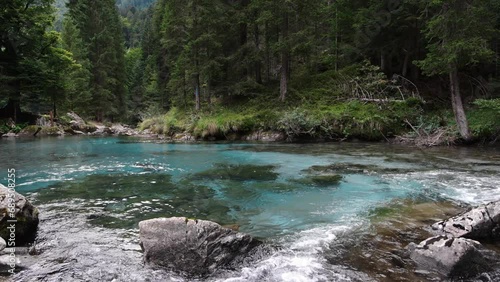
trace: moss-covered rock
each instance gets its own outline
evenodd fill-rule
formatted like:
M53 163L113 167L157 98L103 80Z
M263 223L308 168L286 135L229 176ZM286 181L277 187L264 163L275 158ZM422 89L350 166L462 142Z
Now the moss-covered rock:
M302 171L311 174L333 174L331 173L340 174L355 174L378 173L404 173L413 172L415 169L397 168L393 168L383 167L375 165L369 164L364 164L342 163L333 164L322 166L318 165L312 166Z
M55 127L45 126L29 125L19 132L18 136L34 136L35 133L37 133L36 137L37 136L57 136L64 135L64 130L62 127L54 126Z
M189 178L193 180L218 179L222 180L249 181L271 181L276 180L279 174L274 171L276 167L272 165L234 164L215 164L213 168L205 171L194 174Z
M312 175L308 176L298 179L293 179L292 182L298 183L304 185L323 187L338 185L342 180L344 178L340 175L334 174L332 175Z

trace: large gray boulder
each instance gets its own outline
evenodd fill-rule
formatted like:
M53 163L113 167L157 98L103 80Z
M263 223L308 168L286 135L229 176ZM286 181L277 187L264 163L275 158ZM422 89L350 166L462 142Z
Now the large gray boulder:
M18 246L31 242L35 239L39 221L38 216L38 209L31 204L25 197L20 194L9 189L1 184L0 185L0 235L7 243L11 237L11 230L14 230L11 225L15 226L15 238L15 244ZM9 205L12 198L14 199L14 213L12 214L11 208ZM16 222L12 222L13 218L10 216L14 216ZM13 198L9 196L13 194Z
M120 136L134 136L139 134L137 131L131 128L126 125L118 124L114 124L110 129L112 133L112 134Z
M494 202L480 206L469 211L458 215L446 220L438 222L432 225L433 229L442 234L448 234L455 237L462 237L477 240L487 239L488 240L500 240L500 201Z
M410 254L410 258L417 263L418 267L427 270L435 271L449 278L466 278L473 277L485 271L491 270L488 264L479 250L482 246L479 242L463 238L455 238L441 235L426 239L417 245L412 242L408 247Z
M249 255L261 242L246 234L237 232L210 221L189 219L182 217L175 217L171 218L160 218L142 221L139 224L141 246L144 252L144 261L152 265L163 267L190 276L201 277L214 272L221 267L234 267L245 260Z
M72 128L73 132L67 132L73 134L79 134L76 132L91 133L97 131L97 127L93 125L89 124L88 124L79 116L75 113L74 112L70 112L65 115L71 119L69 123L70 127L68 130Z

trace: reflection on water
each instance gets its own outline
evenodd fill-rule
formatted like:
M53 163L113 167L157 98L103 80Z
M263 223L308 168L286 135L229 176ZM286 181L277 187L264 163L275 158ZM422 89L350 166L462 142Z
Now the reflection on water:
M233 281L365 281L372 279L418 279L410 274L411 266L394 250L401 249L408 242L424 236L419 230L433 219L445 216L449 210L457 211L459 203L476 204L500 199L500 156L498 148L441 148L424 150L383 144L226 144L161 144L136 142L132 139L74 137L31 140L0 140L0 163L18 170L18 192L27 194L48 214L55 212L85 216L84 224L91 224L87 232L97 237L103 229L113 234L122 230L136 234L138 221L156 217L184 216L212 220L220 223L239 226L239 230L281 247L271 256L237 271L224 273L211 279ZM417 212L404 208L414 205L421 207ZM53 229L47 236L57 236ZM391 237L386 234L401 231Z

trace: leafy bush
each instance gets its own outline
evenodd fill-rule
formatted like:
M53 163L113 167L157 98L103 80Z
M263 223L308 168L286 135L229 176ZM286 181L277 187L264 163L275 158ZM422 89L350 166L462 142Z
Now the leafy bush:
M313 118L309 113L301 109L297 108L290 112L285 112L282 118L278 121L277 126L278 129L284 131L288 137L304 135L312 136L316 135L317 131L321 124L321 122Z
M474 102L477 108L469 112L468 117L471 130L474 136L480 138L485 139L494 138L500 134L500 98L488 100L483 99L479 99Z

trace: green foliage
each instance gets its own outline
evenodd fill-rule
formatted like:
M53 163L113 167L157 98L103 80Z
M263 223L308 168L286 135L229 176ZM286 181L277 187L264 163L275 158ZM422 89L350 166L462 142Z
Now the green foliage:
M407 130L405 120L414 121L422 114L420 100L412 99L402 102L392 102L383 104L369 103L362 103L358 101L350 101L327 105L323 105L323 99L319 99L315 104L311 103L302 107L289 108L285 107L277 108L268 102L257 103L254 99L255 105L245 104L245 108L238 112L237 109L220 109L216 111L189 114L176 108L163 115L147 119L141 123L140 129L150 129L155 133L171 134L178 132L188 132L199 138L216 137L223 137L231 133L241 134L261 130L272 130L284 132L290 139L302 137L348 138L353 137L371 140L378 140L396 135Z
M0 124L0 135L5 134L9 132L18 133L26 127L29 125L27 123L15 124L14 126L10 126L5 123L4 122L1 126Z
M430 8L441 9L441 13L436 13L428 20L425 32L426 38L431 42L428 46L429 51L426 58L417 63L427 75L445 74L450 72L456 67L460 68L486 60L492 57L494 53L489 48L488 40L493 36L495 17L492 10L489 10L488 1L480 0L469 1L461 0L434 0L429 3Z
M308 114L306 111L297 108L289 112L284 113L283 117L278 121L277 126L278 129L283 131L290 137L305 135L313 136L317 134L319 129L321 125L321 121Z
M484 110L491 110L494 114L494 115L490 117L494 120L499 120L494 117L498 117L499 114L500 116L500 98L496 98L498 99L485 100L487 99L479 99L475 101L474 102L475 105Z
M0 96L19 102L24 100L30 110L42 110L49 100L54 101L60 93L60 76L65 70L65 65L70 61L68 55L63 53L58 47L58 33L47 31L53 20L53 0L28 1L24 0L15 0L5 2L0 10L0 66L0 82L3 86L0 90Z
M456 69L465 72L484 84L484 92L494 92L495 66L487 61L495 54L488 48L498 40L500 5L494 0L433 0L369 1L257 0L231 1L159 0L153 5L154 0L42 0L38 1L10 0L1 11L0 68L0 103L13 99L22 102L23 108L42 113L55 109L59 112L71 110L100 121L122 120L132 123L142 122L140 128L164 134L187 132L202 138L222 138L258 130L282 131L291 138L312 136L339 139L352 137L378 140L412 130L408 124L416 125L421 132L434 132L444 124L454 126L453 121L422 112L419 86L429 97L437 92L437 79L420 79L420 74L440 75ZM487 117L496 113L496 108L479 101L469 114L475 135L494 134L495 123ZM59 19L54 28L62 31L61 35L50 30L56 8ZM278 95L287 92L284 104L277 100ZM487 86L486 77L493 77Z
M113 0L89 1L78 0L68 2L68 15L70 19L68 23L74 25L74 28L65 30L73 32L70 38L74 38L78 44L74 47L81 48L77 61L89 72L81 74L86 76L82 79L87 79L86 75L90 73L89 88L94 102L92 111L97 121L102 121L104 118L125 117L127 112L126 105L126 84L125 63L122 28L117 9ZM70 41L66 43L70 46Z
M486 138L495 137L500 135L500 98L488 100L482 99L477 99L474 103L477 107L477 109L469 113L469 119L472 132L477 138L485 139Z

